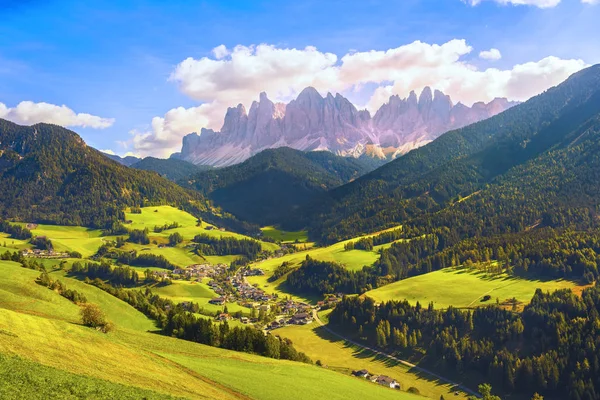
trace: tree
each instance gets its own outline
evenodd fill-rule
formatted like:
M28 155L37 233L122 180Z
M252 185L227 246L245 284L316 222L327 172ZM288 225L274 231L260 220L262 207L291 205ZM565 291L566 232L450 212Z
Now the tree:
M170 235L169 236L169 245L173 247L174 246L175 246L183 241L183 237L182 236L179 232L176 232Z
M107 322L104 314L100 308L96 304L88 303L83 305L81 311L82 323L86 326L96 328L101 328L107 325Z

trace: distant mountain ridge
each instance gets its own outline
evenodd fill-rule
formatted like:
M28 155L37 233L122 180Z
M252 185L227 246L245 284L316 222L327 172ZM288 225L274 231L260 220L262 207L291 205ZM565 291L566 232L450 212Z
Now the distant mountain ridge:
M111 154L107 153L101 151L102 154L111 159L121 164L126 166L130 166L142 160L143 159L133 156L129 156L121 157L115 154Z
M358 159L338 156L326 151L305 152L283 147L275 149L267 149L239 164L227 167L201 172L181 181L181 185L197 190L228 212L243 220L267 226L273 222L293 215L294 210L329 190L364 175L377 167L373 159L367 157Z
M494 233L518 232L532 226L595 226L598 222L597 211L600 186L596 178L600 173L600 65L595 65L572 75L563 83L499 115L445 134L429 144L413 151L352 182L332 190L300 209L282 225L284 229L308 228L313 238L326 243L412 221L419 229L439 224L460 232L459 225L472 236Z
M428 143L449 130L460 128L500 113L516 104L505 99L496 99L488 103L475 103L471 108L461 104L453 104L449 96L426 87L418 97L413 90L405 100L395 95L372 116L367 110L359 110L347 99L339 94L322 97L316 89L309 87L301 92L296 99L287 104L275 103L269 100L266 93L261 93L258 101L253 102L248 113L242 104L228 109L220 132L203 128L199 134L193 133L183 137L182 151L172 156L194 163L221 167L239 163L265 149L283 147L306 151L327 150L337 155L358 157L365 154L384 159L390 159Z

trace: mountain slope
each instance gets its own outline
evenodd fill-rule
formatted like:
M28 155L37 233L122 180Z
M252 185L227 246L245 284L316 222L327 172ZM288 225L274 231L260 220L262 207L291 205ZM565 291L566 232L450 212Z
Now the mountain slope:
M148 171L152 171L174 182L184 179L194 174L200 173L201 172L212 168L208 166L195 165L186 161L174 158L166 159L162 159L151 157L147 157L130 165L131 168Z
M526 102L487 120L445 134L430 144L408 154L351 183L335 189L298 213L302 218L288 225L309 225L313 235L325 241L348 237L357 232L373 231L385 226L406 221L424 214L437 212L462 197L468 196L492 184L511 169L535 159L548 151L568 147L585 124L593 124L593 119L600 111L600 66L594 66L576 74L560 85Z
M340 157L324 151L307 153L287 148L279 148L264 151L237 165L197 174L182 184L202 192L225 210L244 220L262 224L269 224L287 215L319 194L358 177L372 169L372 164L359 159Z
M200 135L193 133L183 138L182 152L175 156L191 162L221 167L241 162L265 149L287 146L299 150L328 150L338 155L357 157L366 154L376 158L390 159L430 142L446 131L459 128L499 113L515 105L505 99L496 99L487 104L475 103L471 108L459 103L454 105L449 97L438 91L433 92L427 86L419 97L412 91L406 100L393 95L372 117L367 110L359 110L348 100L339 94L333 96L330 92L324 98L313 87L308 87L288 104L274 103L262 92L258 101L253 102L248 113L242 104L228 109L220 132L202 128Z
M88 146L76 133L58 126L46 124L38 124L31 126L20 126L4 120L0 120L0 214L1 218L11 218L22 221L54 223L66 225L80 225L103 228L123 217L122 209L127 206L137 206L147 204L167 204L176 205L212 220L219 220L213 215L209 202L201 195L184 189L152 173L128 168L105 157L102 153Z
M102 154L114 161L118 162L123 165L128 166L130 166L140 161L141 161L141 159L137 157L131 156L120 157L120 156L114 154L110 154L102 152Z

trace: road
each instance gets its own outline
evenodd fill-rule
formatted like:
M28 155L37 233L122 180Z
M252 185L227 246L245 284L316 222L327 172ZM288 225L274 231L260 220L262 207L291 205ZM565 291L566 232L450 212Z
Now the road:
M328 332L355 346L368 350L376 354L395 361L410 368L429 375L454 387L458 388L468 394L479 398L481 397L479 393L470 389L463 385L452 381L433 372L402 359L367 346L358 343L341 335L327 327L320 319L316 310L313 310L313 317L316 322Z

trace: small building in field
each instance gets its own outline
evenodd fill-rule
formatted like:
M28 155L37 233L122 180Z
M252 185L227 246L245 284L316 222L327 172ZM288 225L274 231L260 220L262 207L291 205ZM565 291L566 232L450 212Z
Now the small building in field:
M226 321L231 320L231 316L230 315L225 313L221 313L217 318L217 320L222 321Z
M369 376L369 372L365 369L360 370L354 371L353 370L352 374L357 377L367 378Z
M226 300L224 297L216 297L218 298L214 298L210 300L209 299L209 303L215 305L224 305Z
M380 376L379 375L375 381L375 382L383 386L389 387L395 389L400 387L399 383L394 379L390 377L383 375Z

